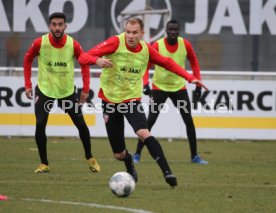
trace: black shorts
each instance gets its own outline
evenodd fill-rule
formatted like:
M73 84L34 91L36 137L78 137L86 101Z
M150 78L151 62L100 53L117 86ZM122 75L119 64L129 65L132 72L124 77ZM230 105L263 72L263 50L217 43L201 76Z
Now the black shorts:
M124 132L124 116L128 121L132 127L135 133L141 129L147 129L147 122L142 103L139 101L134 101L126 103L122 103L116 104L103 101L102 103L103 111L103 115L105 122L106 127L108 136L113 152L114 153L120 153L126 149L125 143Z
M57 100L57 106L61 108L65 113L69 113L70 112L73 114L82 114L81 106L77 97L77 94L74 92L70 95L66 97L58 99L52 98L47 96L42 93L40 89L39 89L37 85L35 88L35 110L36 114L39 113L37 114L44 112L48 113L51 112L55 112L53 111L57 109L54 106L54 101Z

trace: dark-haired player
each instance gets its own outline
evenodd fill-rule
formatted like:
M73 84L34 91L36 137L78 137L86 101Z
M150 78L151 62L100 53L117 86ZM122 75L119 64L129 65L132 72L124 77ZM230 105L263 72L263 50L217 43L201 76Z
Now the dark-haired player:
M164 103L169 97L171 99L175 107L179 107L180 114L186 126L186 130L190 147L191 158L191 162L199 164L207 164L208 162L203 160L197 153L197 143L196 132L191 112L191 103L186 88L186 81L181 77L173 73L169 72L165 68L155 65L155 69L153 77L152 91L149 85L148 76L148 71L145 75L144 80L144 94L150 95L152 99L151 104L153 105L149 109L149 114L147 122L149 130L151 130L156 121ZM193 72L193 76L198 79L201 79L199 63L192 47L191 43L187 40L179 36L180 28L179 22L175 20L172 20L167 23L166 28L167 37L161 39L153 44L153 48L163 55L169 57L182 67L185 68L185 62L188 58ZM140 161L142 148L144 147L144 143L140 140L138 140L137 147L134 157L134 163L138 163ZM199 99L201 95L201 86L196 86L194 93L195 99ZM185 104L185 108L178 106L183 106L183 102Z
M49 112L56 98L59 106L67 113L68 113L79 132L79 135L83 145L87 161L92 172L100 172L100 167L96 160L92 155L91 151L90 132L84 119L81 107L81 103L86 102L89 92L90 77L89 66L81 66L81 71L83 79L83 88L79 101L75 92L74 83L74 58L78 59L80 55L83 51L79 43L71 37L64 33L67 27L65 14L57 12L50 15L49 20L49 27L50 33L44 35L34 40L31 46L25 55L24 60L25 93L28 99L33 99L33 92L31 80L31 69L34 58L38 55L38 84L35 88L35 107L36 125L35 138L39 153L41 163L35 171L37 173L44 173L50 171L47 155L47 139L45 130L46 128ZM101 66L109 60L96 57L92 57L91 63Z

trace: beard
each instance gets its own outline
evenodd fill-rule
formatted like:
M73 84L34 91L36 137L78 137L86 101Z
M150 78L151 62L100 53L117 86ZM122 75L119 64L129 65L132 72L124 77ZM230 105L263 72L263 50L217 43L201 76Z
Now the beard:
M177 38L179 37L175 36L177 37L174 36L170 37L168 35L167 39L168 43L172 45L176 43L177 43L178 39Z
M62 38L64 34L64 32L58 31L53 32L55 31L51 31L54 38L58 40ZM56 33L59 33L59 35L56 35Z

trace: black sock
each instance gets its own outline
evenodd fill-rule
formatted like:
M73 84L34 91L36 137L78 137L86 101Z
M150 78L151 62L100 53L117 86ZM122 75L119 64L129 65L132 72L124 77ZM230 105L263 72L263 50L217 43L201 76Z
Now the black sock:
M148 149L150 154L152 157L158 164L164 175L165 176L172 173L169 166L167 161L165 157L161 146L157 140L152 136L150 136L144 140L144 144L146 145Z
M135 154L137 154L141 155L141 152L144 146L144 143L139 139L137 143L137 146Z
M42 164L49 165L49 163L47 157L47 138L45 132L45 128L38 125L36 126L35 137L37 146L39 153L40 159Z
M191 158L192 160L197 154L197 145L196 142L197 144L196 140L194 141L192 141L188 139L189 144L190 148Z
M188 114L181 110L181 115L184 121L186 128L187 136L190 148L191 158L192 160L197 154L197 140L195 127L193 121L193 117L192 119L191 113L188 113Z
M85 153L85 157L87 160L93 157L91 151L91 150L90 133L88 127L85 125L84 125L80 128L78 128L79 132L79 135L82 142Z
M190 148L191 158L192 160L197 154L197 142L195 128L193 126L191 127L186 126L188 127L186 128L187 132L188 140ZM187 125L189 124L185 124Z
M126 156L121 160L124 161L126 167L129 172L129 169L132 169L133 166L132 157L129 153L127 149L126 152Z
M124 158L120 160L123 161L124 161L127 172L134 178L135 182L139 181L138 180L138 175L136 169L135 169L132 157L131 153L130 155L127 149L126 151L126 154Z

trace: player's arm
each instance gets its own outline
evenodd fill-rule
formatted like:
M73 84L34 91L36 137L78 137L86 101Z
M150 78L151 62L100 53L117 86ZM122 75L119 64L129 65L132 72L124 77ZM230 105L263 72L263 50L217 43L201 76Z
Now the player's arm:
M187 57L190 63L192 71L193 71L193 75L199 80L201 80L200 69L199 63L196 55L190 42L184 39L184 42L187 53Z
M143 77L143 92L146 96L147 95L151 96L151 88L149 84L149 71L153 64L149 61L146 72L145 73ZM158 51L158 43L156 42L154 42L152 46L152 47Z
M82 103L86 102L87 99L89 95L90 81L90 72L89 65L80 65L81 67L81 72L82 76L83 86L80 98L80 102ZM83 50L80 44L75 40L74 41L74 56L77 60L79 57L83 52Z
M79 63L82 64L96 64L101 67L108 67L113 66L113 63L108 59L102 58L103 56L111 54L115 52L116 52L117 49L119 45L119 40L117 36L114 36L110 38L103 42L102 42L91 49L86 53L81 54L81 55L79 58Z
M200 68L198 60L196 55L191 44L188 40L184 39L183 38L185 46L187 53L187 57L190 63L193 74L197 79L201 80ZM201 96L201 89L200 85L197 85L193 94L195 95L195 99L197 99L198 100Z
M203 83L192 75L190 74L183 68L171 59L172 58L166 57L164 56L159 53L153 48L148 45L149 52L150 58L149 57L150 62L158 65L163 67L167 70L172 72L184 78L189 82L194 84L198 84L206 89L207 89Z
M31 78L32 70L32 66L34 58L39 55L39 53L41 45L42 37L40 37L33 41L33 42L31 46L27 51L24 57L23 68L24 66L24 73L25 89L25 93L28 99L32 99L33 98L33 94Z
M153 65L155 65L149 61L146 73L145 74L143 79L144 85L150 84L149 83L149 71L152 66ZM154 42L152 45L153 48L156 49L157 53L159 51L158 44L157 42Z

